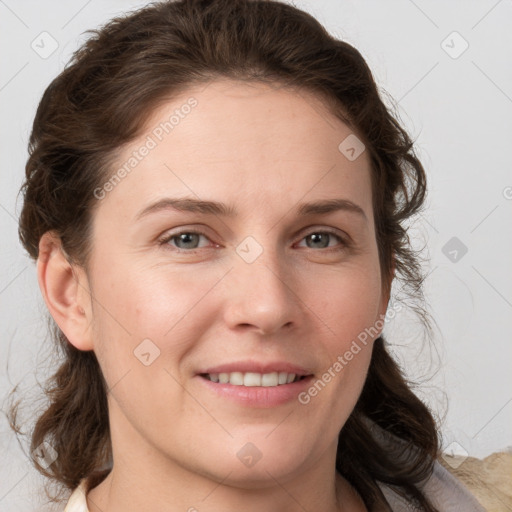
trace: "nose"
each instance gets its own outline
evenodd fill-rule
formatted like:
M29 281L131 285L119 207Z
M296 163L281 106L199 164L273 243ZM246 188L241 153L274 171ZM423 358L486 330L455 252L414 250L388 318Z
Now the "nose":
M272 335L283 329L288 330L298 326L300 319L304 317L303 305L294 289L297 285L293 268L286 267L285 263L274 251L264 250L262 254L250 264L235 254L234 261L235 268L229 273L230 279L226 284L225 321L229 328L236 330L244 329L254 331L261 335Z

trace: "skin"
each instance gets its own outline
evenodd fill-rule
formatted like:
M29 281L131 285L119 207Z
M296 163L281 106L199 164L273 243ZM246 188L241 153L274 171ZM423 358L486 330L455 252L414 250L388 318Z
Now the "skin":
M61 251L58 238L49 233L41 239L38 280L50 312L71 343L79 350L94 350L109 387L108 398L114 465L109 476L86 496L90 512L171 511L360 511L366 508L349 483L334 470L338 435L360 395L370 360L374 337L306 406L296 400L268 409L244 407L210 393L196 375L200 369L237 360L288 361L308 368L318 379L360 334L385 314L389 298L382 283L373 218L369 160L366 152L350 162L337 147L352 132L314 95L269 85L221 80L188 90L154 111L142 136L121 150L118 161L120 167L160 123L193 96L199 104L118 184L99 202L93 218L92 255L88 271L70 264ZM239 213L233 218L164 209L134 221L139 211L160 198L183 197L232 203ZM332 198L344 198L360 206L365 216L344 210L301 218L294 211L299 203ZM161 353L148 367L134 356L134 350L148 337ZM264 251L250 264L238 255L236 247L250 235ZM245 467L236 454L249 441L263 454L253 467ZM193 229L204 234L183 244L177 237L159 246L159 237ZM348 244L332 235L324 245L309 235L331 229L340 234Z

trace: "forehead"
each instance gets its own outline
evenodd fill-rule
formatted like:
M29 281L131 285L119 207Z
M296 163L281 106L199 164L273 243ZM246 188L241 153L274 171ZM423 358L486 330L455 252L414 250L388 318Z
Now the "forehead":
M319 97L310 92L260 83L220 80L190 88L161 105L152 113L138 138L123 148L113 170L124 168L123 178L108 195L107 201L127 211L141 204L168 195L222 200L229 195L230 203L239 202L249 207L284 207L302 200L341 197L358 201L364 209L371 209L371 185L368 158L365 150L356 158L347 158L346 147L355 135L351 129L334 115Z
M334 115L320 97L309 91L292 89L284 85L221 80L192 88L157 109L146 124L144 132L151 134L160 142L173 141L176 145L185 142L187 147L199 151L207 145L210 156L225 156L231 159L242 158L245 152L259 150L259 159L276 155L300 161L302 156L311 159L328 160L333 153L337 154L339 142L353 131Z

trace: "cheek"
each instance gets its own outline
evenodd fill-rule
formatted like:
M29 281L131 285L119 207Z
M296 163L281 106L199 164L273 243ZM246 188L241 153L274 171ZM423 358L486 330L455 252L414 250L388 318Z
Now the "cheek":
M104 307L100 307L98 312L113 329L149 337L160 338L170 331L207 291L210 285L208 280L194 280L193 274L182 270L142 269L133 264L122 267L118 264L116 269L95 286L95 295Z
M152 429L164 428L172 417L179 417L183 413L185 398L179 383L183 381L185 370L179 365L197 341L198 327L193 323L196 319L194 306L212 285L207 281L192 283L182 273L164 276L163 272L144 272L133 268L129 271L119 266L95 286L94 294L97 299L95 307L95 350L104 376L114 401L113 410L121 409L133 425L144 425L151 419Z
M374 326L379 318L381 299L380 272L376 265L367 265L358 267L354 266L316 278L313 286L308 286L315 291L309 294L306 302L313 310L323 322L330 336L329 345L343 350L347 343L356 338L362 333Z
M136 264L124 265L118 261L113 271L105 275L95 283L93 294L96 299L93 306L96 346L95 350L103 366L107 382L115 382L129 370L137 370L146 363L152 361L150 366L159 367L165 359L167 368L177 367L180 361L193 346L205 323L212 320L201 306L201 301L222 276L222 272L195 273L182 270L138 268Z
M354 268L325 280L324 293L317 292L312 300L317 300L318 315L322 320L321 324L327 326L326 335L322 337L322 346L318 349L325 349L324 367L316 382L306 393L302 403L315 400L317 396L322 398L316 402L313 410L316 414L320 409L326 414L336 410L338 421L336 425L342 425L354 407L363 386L372 354L373 342L378 335L382 327L379 315L381 292L379 272L368 266L363 269Z

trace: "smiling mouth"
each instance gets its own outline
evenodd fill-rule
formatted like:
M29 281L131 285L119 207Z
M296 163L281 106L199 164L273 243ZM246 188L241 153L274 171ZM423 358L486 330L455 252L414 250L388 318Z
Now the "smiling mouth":
M309 377L309 376L285 372L273 372L264 374L253 372L231 372L229 373L205 373L199 374L201 377L212 382L222 384L227 384L235 386L254 387L275 387L294 383Z

